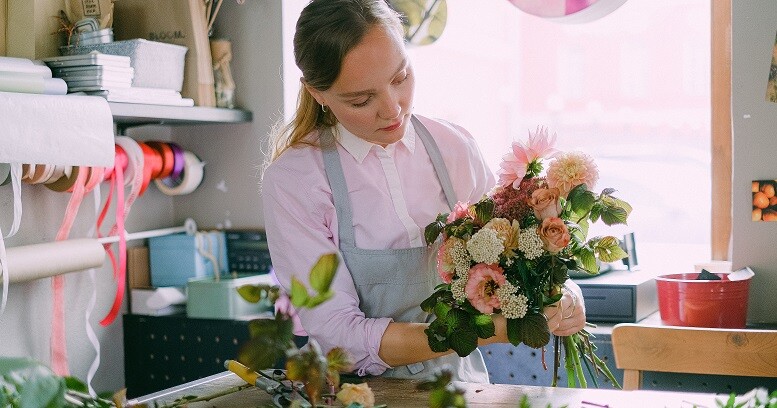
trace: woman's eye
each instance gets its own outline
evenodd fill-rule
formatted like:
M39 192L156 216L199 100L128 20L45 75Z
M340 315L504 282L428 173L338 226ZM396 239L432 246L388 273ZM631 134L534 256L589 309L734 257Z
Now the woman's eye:
M366 99L362 102L354 102L353 101L352 106L357 107L361 107L366 106L369 102L371 98L367 97L369 98Z
M396 84L400 84L404 82L409 77L410 73L408 72L407 71L404 75L396 80L395 81L394 83Z

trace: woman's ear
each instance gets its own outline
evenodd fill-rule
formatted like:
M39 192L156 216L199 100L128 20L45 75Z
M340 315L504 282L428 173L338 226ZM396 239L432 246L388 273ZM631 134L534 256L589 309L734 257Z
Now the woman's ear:
M305 79L301 79L301 81L307 92L311 94L318 104L326 106L327 104L324 96L322 92L307 84L304 80Z

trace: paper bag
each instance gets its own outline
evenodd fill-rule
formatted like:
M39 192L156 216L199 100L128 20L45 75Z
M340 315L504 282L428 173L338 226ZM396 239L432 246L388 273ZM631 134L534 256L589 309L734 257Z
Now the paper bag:
M185 57L184 81L181 93L183 97L192 98L197 106L215 107L215 93L211 54L207 32L204 1L200 0L121 0L114 3L114 16L113 27L115 40L126 40L138 38L186 46L188 50Z

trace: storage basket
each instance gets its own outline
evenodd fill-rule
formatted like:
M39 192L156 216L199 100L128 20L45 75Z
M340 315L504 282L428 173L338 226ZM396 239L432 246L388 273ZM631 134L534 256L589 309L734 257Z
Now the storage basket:
M187 47L179 45L139 39L116 41L102 44L70 46L61 47L60 51L62 55L76 55L87 54L93 51L97 51L106 54L129 56L131 60L131 65L134 69L133 87L139 87L172 89L179 92L182 90L184 75L184 64Z

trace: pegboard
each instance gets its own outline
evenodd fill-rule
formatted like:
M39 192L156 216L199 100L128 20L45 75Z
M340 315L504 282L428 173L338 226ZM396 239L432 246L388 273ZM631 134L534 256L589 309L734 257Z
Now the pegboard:
M489 373L491 383L502 384L516 384L546 386L551 385L553 351L552 344L547 347L544 357L549 370L544 370L542 364L542 350L530 348L524 345L514 346L507 344L494 344L480 347ZM642 389L729 394L733 392L739 394L743 394L757 387L764 387L770 390L777 390L777 378L746 377L650 372L644 372ZM616 368L609 334L598 333L592 343L597 347L596 353L607 365L617 380L622 383L623 379L623 371ZM599 376L599 388L613 389L613 384ZM562 365L559 372L559 386L566 386L566 375ZM586 373L589 388L593 386L588 373Z
M249 335L247 321L242 321L207 319L191 319L183 315L162 316L124 315L124 338L125 382L127 389L127 394L130 398L144 395L224 371L224 360L235 358L241 345L248 341Z

